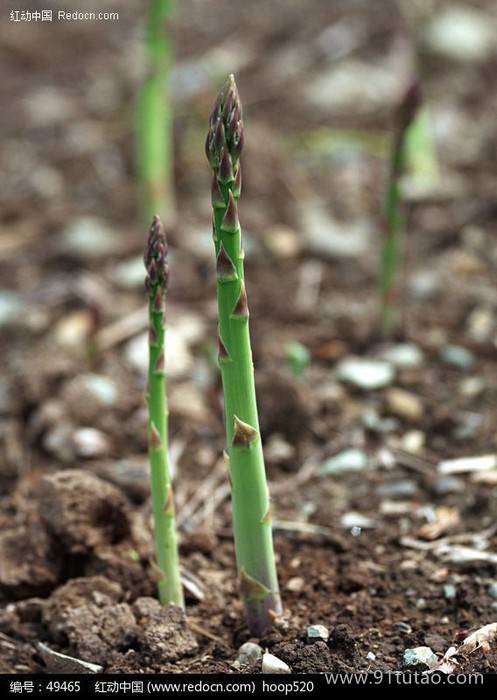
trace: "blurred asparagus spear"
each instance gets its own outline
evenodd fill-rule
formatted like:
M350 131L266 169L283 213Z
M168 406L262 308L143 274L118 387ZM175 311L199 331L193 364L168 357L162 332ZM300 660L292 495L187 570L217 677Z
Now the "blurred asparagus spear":
M144 221L148 222L156 211L165 212L164 219L167 225L174 221L175 206L173 168L174 164L173 151L173 118L171 102L171 81L174 56L173 43L168 34L168 24L175 7L175 0L151 0L147 19L145 44L147 57L147 73L138 95L137 114L137 165L140 200L140 208Z
M159 217L154 216L150 229L144 260L147 273L146 280L146 287L149 297L149 362L147 399L149 411L149 455L151 471L151 484L156 552L156 565L154 569L157 580L160 600L164 605L173 604L184 608L182 587L180 577L173 494L168 459L168 416L166 395L165 348L165 301L169 275L167 260L167 243L164 228Z
M224 394L226 427L232 495L235 545L241 597L248 626L253 635L261 636L274 617L281 613L281 608L273 546L271 512L258 419L249 329L249 314L244 277L244 254L241 243L241 233L236 202L241 194L241 166L239 160L242 151L244 131L241 104L234 78L231 74L217 100L210 118L206 147L206 154L213 172L212 186L213 232L217 262L216 274L219 317L219 358Z
M398 281L406 224L402 201L400 185L406 166L406 143L409 131L422 104L422 96L420 82L416 80L409 86L396 110L395 119L395 130L391 155L389 179L384 204L385 226L385 234L382 242L379 285L380 289L380 307L381 321L384 332L390 332L397 322L399 313L398 295L399 297Z

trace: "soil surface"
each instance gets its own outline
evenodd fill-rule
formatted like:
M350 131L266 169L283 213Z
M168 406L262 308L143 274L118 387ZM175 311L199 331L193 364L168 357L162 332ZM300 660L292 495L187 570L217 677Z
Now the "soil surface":
M245 110L244 191L240 203L260 415L275 522L275 542L285 613L259 643L298 673L333 671L394 671L401 668L405 650L427 645L439 659L472 631L497 620L497 244L496 169L497 49L487 32L497 21L493 0L459 3L466 34L454 40L454 3L322 0L182 1L171 27L177 58L174 80L176 224L171 226L168 354L171 454L177 472L175 491L187 600L186 616L156 601L146 445L146 310L141 261L148 227L139 222L134 170L134 99L145 70L143 56L143 1L107 2L121 16L114 22L1 22L2 71L0 77L1 116L0 241L0 673L51 672L57 664L44 647L102 667L104 672L261 673L261 663L235 664L239 647L249 639L237 594L219 376L215 362L216 306L210 228L209 171L202 149L211 105L226 75L234 71ZM405 180L408 232L402 276L402 323L393 337L382 336L378 315L377 274L393 109L414 72L421 73L437 150L438 174L417 171ZM463 672L497 672L497 650L490 642L459 661ZM295 342L308 349L309 361L294 367ZM329 638L308 637L311 625L325 625ZM487 456L483 463L446 464L449 459ZM359 363L359 383L349 371L353 359Z

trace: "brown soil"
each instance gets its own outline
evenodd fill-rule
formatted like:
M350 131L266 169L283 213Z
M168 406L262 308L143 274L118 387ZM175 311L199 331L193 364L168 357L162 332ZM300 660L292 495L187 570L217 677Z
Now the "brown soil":
M115 672L234 673L238 647L249 638L238 601L227 480L223 459L223 420L219 381L212 357L217 323L209 232L209 176L202 145L207 114L223 75L235 70L246 112L247 138L240 217L246 229L247 279L261 421L275 516L275 541L285 613L259 643L299 672L398 670L406 648L428 646L440 657L470 631L496 620L496 470L443 476L436 467L444 459L497 453L497 336L495 118L497 57L493 52L472 62L443 57L420 42L418 57L438 130L442 187L410 197L404 322L397 339L381 339L376 312L376 274L381 202L387 173L381 144L396 99L413 62L413 42L392 2L278 1L183 2L173 25L181 81L176 94L176 191L181 224L171 230L171 286L168 300L170 332L179 338L170 376L171 447L177 467L176 493L182 564L189 582L186 616L156 602L147 468L144 378L131 355L146 324L143 289L132 281L132 264L141 256L147 230L138 223L133 174L133 100L141 74L137 64L144 16L141 1L128 0L115 23L1 23L3 69L0 79L2 145L3 172L0 189L0 292L14 292L18 311L0 322L0 673L34 673L46 670L36 642ZM397 80L379 104L356 96L343 106L315 106L305 88L336 65L353 72L356 65L377 67ZM348 356L375 357L401 340L414 343L424 356L418 365L398 369L389 387L363 391L337 379L338 362ZM339 255L326 245L327 228L349 226L351 238L366 221L372 234L353 254ZM89 216L101 234L105 252L67 244L67 227ZM348 448L361 449L370 462L363 470L319 475L325 461ZM305 379L294 378L286 355L290 340L307 345L313 358ZM497 672L497 649L475 651L458 667L461 672ZM337 148L336 137L357 129L370 146ZM439 0L428 15L412 19L419 31L452 4ZM307 627L316 623L329 628L328 641L307 639ZM492 0L463 4L496 17ZM311 214L322 228L319 250L309 233ZM471 355L446 357L451 345L463 346ZM335 28L335 39L327 41L323 30ZM260 673L260 661L241 671Z

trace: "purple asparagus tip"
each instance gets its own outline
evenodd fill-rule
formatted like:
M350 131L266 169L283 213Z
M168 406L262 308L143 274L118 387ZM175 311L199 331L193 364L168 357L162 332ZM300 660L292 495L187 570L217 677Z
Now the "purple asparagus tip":
M164 227L159 216L155 215L152 220L149 232L146 250L144 256L144 262L147 273L145 282L146 288L150 293L155 292L158 287L164 292L167 288L169 277L169 268L167 261L168 246Z
M409 85L402 97L396 109L396 120L401 131L403 131L407 129L420 109L423 103L423 95L420 80L416 77Z

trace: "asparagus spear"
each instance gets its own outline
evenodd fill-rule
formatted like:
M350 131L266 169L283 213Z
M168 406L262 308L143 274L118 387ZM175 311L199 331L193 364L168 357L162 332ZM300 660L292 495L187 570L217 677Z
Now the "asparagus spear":
M409 129L415 118L422 103L421 87L419 81L415 79L411 84L404 95L396 111L395 131L390 164L390 175L384 204L386 229L381 252L380 278L381 314L382 324L384 331L390 331L397 321L398 309L397 299L398 295L397 281L403 240L405 234L406 224L401 201L400 181L406 167L406 141Z
M206 147L206 154L213 172L211 196L213 211L213 233L217 263L216 275L219 316L219 359L224 393L226 428L232 492L235 546L241 596L248 626L254 635L261 636L274 617L282 612L273 547L271 511L259 428L249 330L249 314L244 277L244 254L241 243L241 233L236 202L241 194L241 166L239 160L243 145L242 108L233 74L228 79L216 102L210 118Z
M144 260L147 273L145 284L149 297L149 362L147 399L149 411L149 455L151 470L151 486L155 532L156 556L157 563L154 567L157 580L160 600L164 605L173 604L184 608L183 594L180 578L173 495L168 460L168 419L166 395L165 352L165 301L169 275L169 268L167 262L167 243L164 228L159 217L154 215L151 225Z
M139 92L137 104L137 166L140 195L140 207L146 223L155 211L166 212L166 225L171 223L174 218L175 203L173 181L173 117L171 103L171 79L174 54L172 41L168 34L168 23L176 4L174 0L151 0L147 19L145 45L148 62L147 74Z

